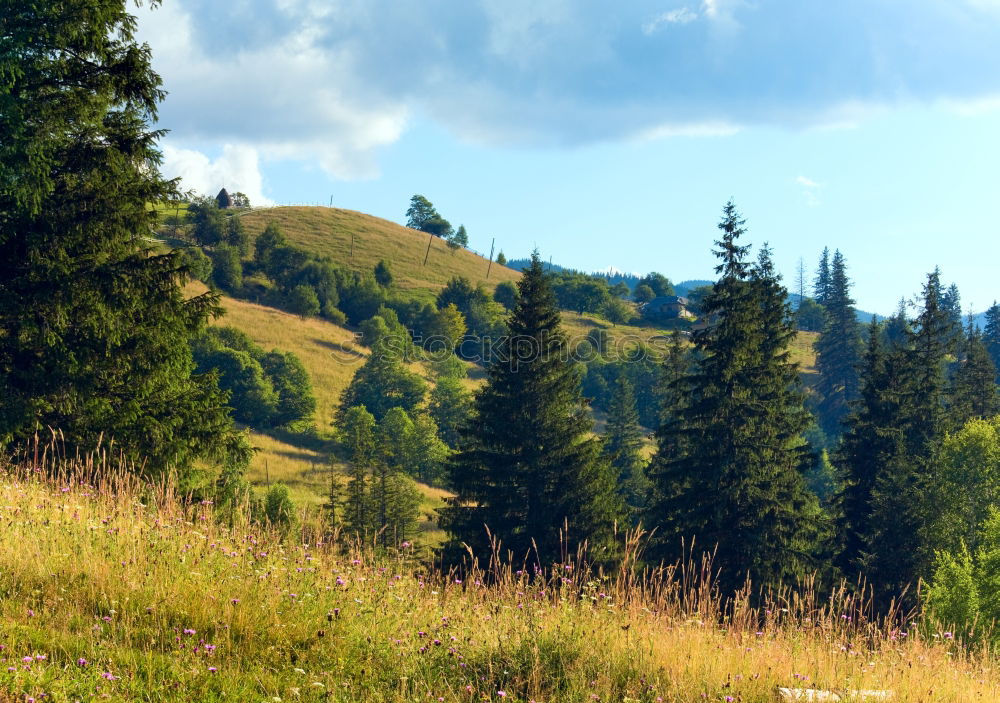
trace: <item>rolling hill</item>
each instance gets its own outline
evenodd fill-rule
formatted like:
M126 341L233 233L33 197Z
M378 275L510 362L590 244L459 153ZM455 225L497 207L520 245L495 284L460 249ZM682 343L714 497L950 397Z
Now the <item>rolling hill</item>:
M331 467L340 473L346 466L336 457L331 422L342 393L370 352L357 341L356 330L317 318L304 318L266 306L225 296L221 300L226 313L213 324L232 326L246 333L262 348L296 353L309 373L317 401L314 432L251 432L257 450L248 478L261 489L277 480L287 484L297 504L318 506L326 500ZM394 287L405 295L428 301L454 276L464 276L491 289L501 280L516 281L520 272L494 264L468 250L451 251L443 241L434 238L428 255L428 235L363 213L326 207L281 207L248 211L240 215L248 233L255 238L271 221L279 225L291 244L331 258L338 267L369 272L379 260L388 261L395 275ZM655 347L665 340L663 329L651 324L615 325L593 315L563 311L563 325L572 340L581 340L594 328L604 329L618 344L651 343ZM431 519L447 493L424 485L421 524L426 542L435 542L441 537ZM814 377L813 333L800 333L792 348L793 359L799 363L808 386ZM470 387L479 384L483 377L480 369L470 366ZM430 381L430 374L422 364L412 364L411 369ZM188 285L192 295L206 290L198 282ZM597 417L599 429L603 418Z
M443 240L380 218L349 210L321 207L277 207L249 211L241 217L248 234L255 237L271 222L279 225L290 242L315 254L329 256L340 267L358 271L370 271L382 259L390 264L400 290L428 300L454 276L464 276L476 284L481 283L491 290L501 281L516 281L520 272L493 263L476 253L466 249L451 250Z

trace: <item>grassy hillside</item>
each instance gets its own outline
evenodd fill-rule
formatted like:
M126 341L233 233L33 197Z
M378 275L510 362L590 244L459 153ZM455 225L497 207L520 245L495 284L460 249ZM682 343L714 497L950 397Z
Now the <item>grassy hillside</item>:
M234 326L248 334L261 348L294 352L301 359L311 377L317 401L316 436L254 433L253 440L259 451L251 464L250 479L259 487L280 480L288 485L297 504L316 505L325 502L331 463L337 471L345 468L332 459L331 421L341 395L369 351L355 342L355 332L317 318L304 318L250 302L223 297L226 315L215 323ZM397 287L408 294L429 300L452 276L461 275L490 287L502 280L517 280L521 273L493 264L490 279L485 278L488 261L470 251L451 251L442 240L433 239L427 266L423 265L428 236L385 220L349 210L319 207L282 207L245 212L241 217L248 232L256 237L270 221L279 224L291 243L316 253L330 256L338 266L369 272L379 260L390 261ZM625 346L640 341L660 348L667 342L663 329L643 323L613 326L599 317L563 311L563 324L571 339L580 340L596 327L606 330L615 342ZM793 359L799 362L808 384L814 375L813 333L800 333L792 349ZM422 510L426 518L432 518L445 494L425 486ZM420 522L431 542L441 538L431 519ZM474 368L468 386L475 387L485 376ZM426 369L417 364L412 369L427 377ZM200 284L191 284L192 293L205 290ZM598 430L603 428L603 418L598 414Z
M252 443L258 450L251 462L247 478L260 489L279 481L289 486L291 498L300 506L318 506L326 502L331 470L342 477L347 467L335 457L331 423L342 393L349 384L358 367L368 358L369 351L355 341L355 332L318 318L304 318L268 307L224 296L221 301L226 314L212 323L231 326L246 332L256 344L267 350L276 349L293 352L301 359L310 376L317 401L316 434L273 433L251 432ZM435 524L436 510L443 506L447 492L418 483L422 494L420 529L422 544L438 544L443 536ZM203 292L206 288L199 283L191 283L188 291L193 294ZM410 369L427 377L427 371L416 363Z
M277 207L252 211L241 217L249 234L254 238L272 221L280 226L290 242L317 254L330 256L338 266L361 271L371 271L380 259L389 262L396 279L396 284L401 290L429 299L454 276L464 276L491 289L502 280L516 281L520 273L494 263L487 279L488 260L464 248L453 252L444 241L380 218L349 210L320 207Z
M316 422L319 438L292 435L276 437L254 432L252 441L259 450L252 462L249 477L258 487L280 480L289 486L294 500L300 504L319 505L325 501L333 448L330 425L341 395L357 369L368 356L368 350L356 342L353 331L317 318L303 318L272 308L223 296L222 303L227 313L214 324L233 326L245 332L262 348L294 352L303 362L310 375L317 400ZM630 344L638 340L658 346L665 344L662 330L651 326L621 325L615 327L596 317L563 311L564 326L572 339L581 340L594 328L605 329L617 343ZM816 333L800 332L792 346L792 358L799 363L808 386L815 377L815 355L812 347ZM442 504L443 493L424 485L423 514L429 519ZM468 382L469 388L475 388L484 378L482 371L475 367ZM429 531L434 542L441 536L423 519L421 526ZM597 413L597 430L603 431L603 414ZM411 369L427 377L427 370L415 364ZM191 293L205 290L200 284L190 284ZM339 471L345 467L334 460L333 465ZM652 453L653 445L647 442L646 453Z
M904 628L870 621L842 597L823 605L789 594L757 611L739 603L724 616L696 576L643 579L626 569L604 576L588 573L577 559L538 575L516 572L437 577L407 556L407 549L377 557L309 531L283 542L239 520L232 529L216 521L210 505L180 506L165 490L108 481L95 487L70 474L45 483L34 470L0 466L0 504L5 527L0 535L0 657L0 701L416 701L542 703L600 701L765 703L776 699L776 687L888 690L896 701L993 701L1000 697L1000 674L993 656L966 649L949 638L908 621Z

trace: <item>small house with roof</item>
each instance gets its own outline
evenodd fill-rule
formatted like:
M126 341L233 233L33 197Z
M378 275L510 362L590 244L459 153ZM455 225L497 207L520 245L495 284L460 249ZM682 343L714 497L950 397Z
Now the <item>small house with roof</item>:
M641 307L641 313L643 318L654 321L683 319L688 321L697 317L687 309L689 302L687 298L676 296L658 296Z

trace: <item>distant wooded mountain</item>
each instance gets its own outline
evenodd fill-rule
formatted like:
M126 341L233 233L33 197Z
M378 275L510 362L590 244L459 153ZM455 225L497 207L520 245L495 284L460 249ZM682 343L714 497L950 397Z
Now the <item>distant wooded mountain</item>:
M610 286L622 281L629 286L630 290L634 290L641 277L634 273L626 273L618 271L612 267L608 271L590 273L589 275L606 278ZM673 284L676 295L686 297L696 288L707 285L711 285L713 281L705 279L692 279ZM873 317L877 314L879 319L884 321L890 314L874 313L858 309L856 313L858 321L864 324L870 323ZM529 258L508 260L506 267L520 271L527 267L531 263ZM547 262L544 265L546 271L560 272L578 270ZM986 325L985 312L973 315L973 323L981 329ZM788 298L793 309L798 307L799 295L794 293L789 293Z

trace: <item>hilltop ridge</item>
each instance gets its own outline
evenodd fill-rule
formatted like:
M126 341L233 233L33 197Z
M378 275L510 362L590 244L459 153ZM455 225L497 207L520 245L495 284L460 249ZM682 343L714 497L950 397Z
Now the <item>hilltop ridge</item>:
M242 215L242 221L251 237L256 237L270 222L277 224L291 243L318 255L331 257L338 266L357 271L370 271L381 260L389 261L400 291L428 298L455 276L464 276L475 284L482 284L492 290L501 280L513 281L519 279L519 272L493 262L468 248L452 249L440 238L370 215L352 210L314 206L290 206L255 209Z

